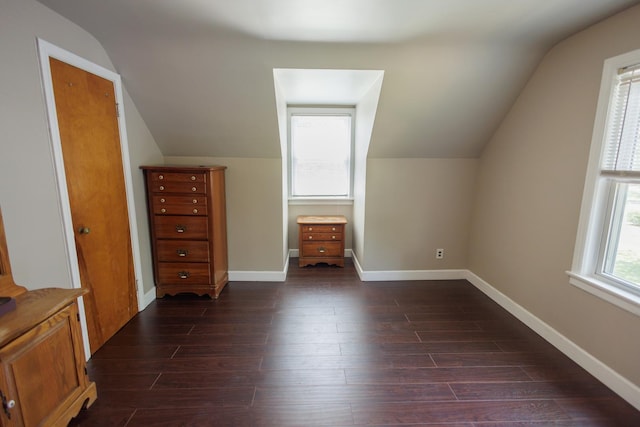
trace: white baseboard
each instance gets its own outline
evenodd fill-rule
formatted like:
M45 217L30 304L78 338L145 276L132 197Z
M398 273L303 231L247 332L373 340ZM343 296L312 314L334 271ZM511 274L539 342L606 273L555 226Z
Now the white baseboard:
M151 304L156 298L156 287L154 286L151 290L147 291L143 296L142 301L139 301L139 311L143 310Z
M282 271L229 271L229 282L238 281L254 281L277 282L284 282L287 275L290 257L289 253L284 263Z
M466 279L467 275L467 270L458 269L436 270L403 270L381 271L364 271L355 254L353 256L354 265L361 281L389 281L412 280L451 280Z
M640 410L640 388L619 374L563 335L540 319L492 286L474 273L467 271L466 279L498 304L520 320L554 346L636 408Z

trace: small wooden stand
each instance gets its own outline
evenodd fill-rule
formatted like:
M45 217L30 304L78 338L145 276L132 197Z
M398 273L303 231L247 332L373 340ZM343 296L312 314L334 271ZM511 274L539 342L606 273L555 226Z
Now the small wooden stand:
M299 225L299 266L301 267L323 263L344 267L344 231L347 221L345 217L341 215L333 216L298 216L297 221Z

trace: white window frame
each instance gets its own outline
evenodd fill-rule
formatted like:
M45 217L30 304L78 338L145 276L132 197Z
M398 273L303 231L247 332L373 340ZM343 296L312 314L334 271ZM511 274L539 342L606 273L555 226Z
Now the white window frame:
M589 158L572 267L568 273L570 283L623 309L640 316L640 293L623 282L605 274L601 273L608 236L613 204L612 192L616 187L615 183L600 171L606 143L609 107L614 94L614 90L619 69L640 63L640 49L605 60L604 65ZM640 183L640 179L631 177L626 181Z
M351 106L326 107L320 106L309 107L299 106L289 106L287 109L288 161L288 196L290 204L305 204L309 203L320 204L329 203L333 204L352 203L353 199L354 177L355 143L355 131L356 127L355 118L355 107ZM324 115L331 116L349 116L351 120L350 155L349 173L348 194L345 196L301 196L293 195L293 177L294 173L293 169L291 119L292 115L299 115L320 116Z

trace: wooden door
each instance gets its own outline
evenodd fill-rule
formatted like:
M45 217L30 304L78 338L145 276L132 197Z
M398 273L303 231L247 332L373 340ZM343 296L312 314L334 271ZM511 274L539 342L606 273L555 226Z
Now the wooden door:
M118 124L117 107L113 82L50 57L50 64L55 103L75 238L81 282L90 292L84 296L88 335L92 354L137 313L137 300L130 231Z

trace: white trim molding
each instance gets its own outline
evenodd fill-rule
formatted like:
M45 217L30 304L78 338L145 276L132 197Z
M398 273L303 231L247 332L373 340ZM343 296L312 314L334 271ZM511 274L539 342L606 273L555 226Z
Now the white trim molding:
M508 297L471 271L467 271L467 280L486 295L537 333L555 347L603 383L636 408L640 410L640 388L622 376L546 323Z
M426 270L399 270L377 271L364 271L355 254L351 255L356 269L361 281L389 281L412 280L453 280L466 279L467 275L467 270L461 269Z
M232 282L236 281L255 282L263 281L266 282L284 282L287 276L289 263L291 255L289 254L284 263L282 271L229 271L229 281Z

